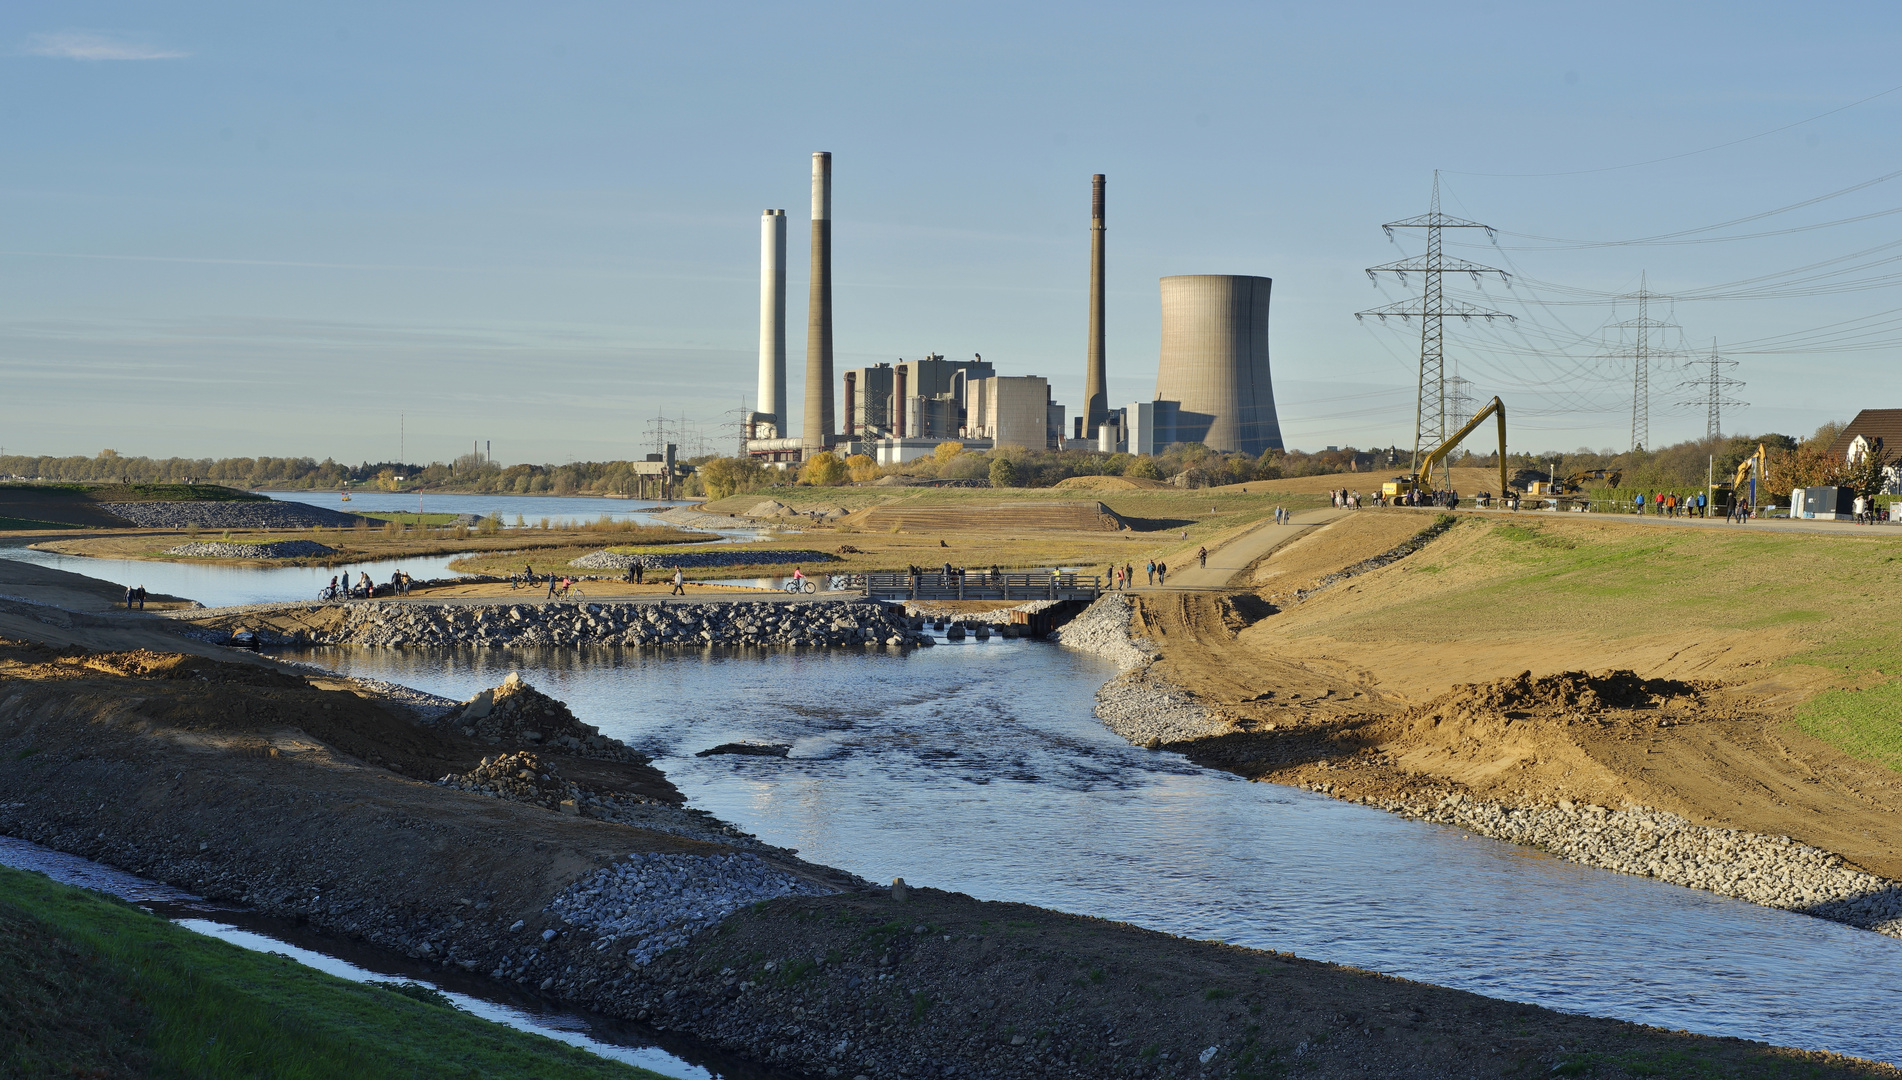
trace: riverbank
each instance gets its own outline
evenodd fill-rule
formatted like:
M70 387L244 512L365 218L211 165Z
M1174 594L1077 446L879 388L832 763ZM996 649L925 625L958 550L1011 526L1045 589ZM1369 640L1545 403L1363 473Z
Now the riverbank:
M1852 567L1893 558L1893 541L1710 534L1670 537L1605 522L1497 522L1464 517L1423 547L1409 540L1389 558L1376 549L1433 516L1362 512L1274 554L1239 579L1254 588L1194 594L1139 594L1134 629L1156 656L1104 691L1103 720L1139 745L1151 737L1200 763L1542 848L1571 860L1810 914L1902 937L1902 779L1880 731L1864 720L1895 691L1893 649L1846 643L1895 641L1894 616L1865 589L1843 589L1827 622L1774 591L1747 591L1759 630L1736 631L1729 591L1684 596L1664 581L1707 574L1741 588L1803 566L1845 564L1840 581L1855 581ZM1174 734L1143 725L1148 709L1120 710L1112 687L1174 687L1202 717ZM1530 670L1503 679L1483 672ZM1670 603L1644 603L1654 590Z
M511 726L464 735L481 696L436 724L418 723L338 684L186 656L58 656L27 645L0 651L0 829L189 889L542 992L590 1009L696 1035L811 1075L894 1077L944 1071L991 1076L1248 1076L1290 1065L1316 1076L1503 1076L1577 1068L1619 1077L1682 1062L1725 1076L1902 1075L1885 1066L1563 1014L1287 956L1177 938L1103 921L921 889L882 889L773 851L663 833L546 805L435 782L451 775L485 781L483 759L529 752L590 795L633 794L660 808L678 801L663 777L639 765L527 740L527 730L563 731L540 703Z

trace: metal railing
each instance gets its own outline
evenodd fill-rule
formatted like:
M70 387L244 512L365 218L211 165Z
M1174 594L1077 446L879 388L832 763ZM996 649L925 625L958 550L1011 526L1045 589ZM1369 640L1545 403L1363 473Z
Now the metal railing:
M1000 600L1066 599L1099 596L1103 588L1101 575L1086 575L1074 573L995 573L975 570L966 572L934 570L913 574L898 572L838 575L843 585L862 589L869 595L891 598L919 599Z

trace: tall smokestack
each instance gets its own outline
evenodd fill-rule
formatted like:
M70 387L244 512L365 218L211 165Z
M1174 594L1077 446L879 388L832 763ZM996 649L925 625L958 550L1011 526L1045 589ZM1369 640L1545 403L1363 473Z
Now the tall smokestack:
M829 152L817 152L812 155L812 200L811 257L807 357L806 362L803 443L807 456L824 449L834 430L833 381L833 342L830 231L831 189L831 156Z
M1106 362L1104 336L1105 320L1104 246L1105 234L1105 175L1096 173L1092 179L1092 206L1089 323L1087 353L1085 420L1083 439L1094 439L1099 426L1107 421L1109 413L1106 384Z
M790 425L787 394L786 327L786 218L784 209L768 209L763 212L761 231L761 276L758 392L756 412L772 414L778 436L787 438Z

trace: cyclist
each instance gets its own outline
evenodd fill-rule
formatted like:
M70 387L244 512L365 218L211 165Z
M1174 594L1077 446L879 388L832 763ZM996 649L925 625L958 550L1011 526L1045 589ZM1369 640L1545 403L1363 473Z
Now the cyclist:
M806 591L807 585L807 581L800 567L796 567L793 576L792 581L795 592L802 592Z
M1207 548L1203 546L1198 549L1197 555L1199 564L1202 568L1206 568Z

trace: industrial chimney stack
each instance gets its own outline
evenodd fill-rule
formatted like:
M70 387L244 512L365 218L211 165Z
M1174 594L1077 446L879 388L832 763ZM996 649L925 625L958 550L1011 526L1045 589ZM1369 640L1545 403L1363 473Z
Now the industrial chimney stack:
M834 429L832 292L830 240L831 156L829 152L817 152L812 155L812 215L808 339L805 378L805 406L802 438L805 455L809 457L826 448Z
M761 232L761 275L758 391L756 413L770 415L778 437L789 437L790 420L787 393L786 324L786 218L784 209L768 209L763 212Z
M1095 440L1098 427L1107 421L1109 412L1106 383L1106 361L1104 337L1105 321L1104 243L1105 237L1105 175L1096 173L1092 179L1092 205L1089 322L1087 353L1085 420L1081 438Z

